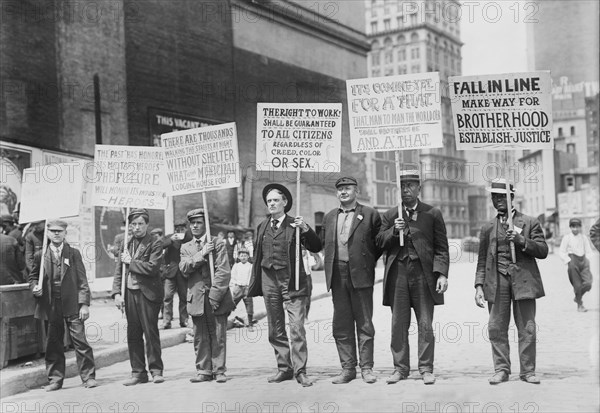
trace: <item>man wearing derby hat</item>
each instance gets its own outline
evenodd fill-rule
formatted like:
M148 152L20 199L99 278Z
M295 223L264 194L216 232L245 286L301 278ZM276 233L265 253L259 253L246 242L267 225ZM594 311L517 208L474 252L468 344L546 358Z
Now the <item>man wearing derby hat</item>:
M149 215L146 209L132 209L127 217L133 237L128 237L126 248L122 247L118 257L113 283L112 296L118 309L125 309L127 321L127 341L132 372L130 379L122 384L128 386L148 382L148 372L146 368L146 356L148 361L148 369L153 377L154 383L164 383L163 372L163 365L158 324L158 317L164 293L160 273L160 268L162 252L162 244L160 239L155 239L148 230ZM121 297L121 291L123 279L122 274L123 263L125 266L125 297Z
M66 325L74 347L81 379L86 388L96 387L94 358L92 349L86 340L84 323L89 317L90 292L85 269L80 252L65 242L67 223L60 220L49 221L47 226L50 243L44 254L43 265L41 251L34 254L33 267L29 277L29 284L36 299L35 318L46 321L48 327L45 354L46 367L49 383L45 391L54 391L62 388L66 367L64 349L64 326ZM40 286L39 282L40 268L44 265L44 280Z
M275 352L278 370L274 376L268 378L268 383L276 383L295 378L304 388L313 385L306 374L307 354L307 343L304 325L309 294L306 271L300 264L299 285L295 285L296 235L296 227L300 228L300 242L308 251L317 252L321 250L321 243L315 232L306 224L301 216L294 218L286 214L292 208L292 196L288 189L280 184L272 183L265 186L262 192L263 199L268 209L269 217L257 226L253 267L248 296L264 296L269 332L269 341ZM285 315L287 311L290 329L290 341L285 329Z
M356 377L356 367L359 360L363 382L374 383L376 378L372 370L374 362L373 358L375 329L372 321L373 313L373 292L376 263L382 252L376 245L376 238L381 226L380 214L374 209L356 202L359 192L357 180L352 177L343 177L336 180L335 187L340 205L325 215L320 235L324 248L324 268L326 276L327 289L331 290L334 309L333 320L333 336L335 340L342 369L341 373L332 380L334 384L348 383Z
M513 223L513 230L508 227L507 181L499 178L492 181L488 190L491 194L492 203L498 212L497 216L483 226L480 233L480 243L475 282L475 301L477 306L484 308L484 301L488 301L489 319L488 329L492 352L495 373L488 381L493 385L508 381L511 370L508 330L512 303L513 311L519 338L520 379L528 383L539 384L540 380L536 375L536 326L535 321L536 299L545 296L541 276L535 259L546 259L548 249L542 228L537 219L524 215L513 208L511 212ZM510 242L515 246L516 263L512 262ZM509 189L513 200L515 191L511 183Z
M435 383L434 368L434 350L435 340L432 324L435 305L441 305L445 302L443 294L446 290L449 265L449 250L445 224L440 210L419 200L418 196L421 189L419 172L415 170L404 170L400 174L402 205L403 209L399 215L397 206L383 213L381 228L377 237L377 245L387 252L384 277L384 291L383 304L392 308L391 347L394 365L394 372L386 381L389 385L407 379L410 372L409 331L412 307L415 313L418 325L418 369L424 383L430 385ZM403 233L404 245L400 247L399 232Z
M586 312L587 310L583 305L582 298L585 293L591 290L593 277L591 272L588 258L592 253L592 249L588 239L581 233L582 223L579 218L570 218L569 225L571 232L562 238L560 247L559 254L564 263L568 266L567 270L569 279L573 287L575 296L574 300L577 305L578 312Z
M226 371L226 342L227 318L229 314L235 307L229 287L231 275L225 243L214 237L208 238L206 231L205 218L205 211L201 209L195 209L188 212L187 216L193 239L181 246L179 267L183 275L187 280L188 289L187 298L188 305L187 310L192 317L194 332L194 342L196 377L189 380L193 383L206 382L214 380L218 383L227 382ZM214 276L211 274L209 254L213 254Z

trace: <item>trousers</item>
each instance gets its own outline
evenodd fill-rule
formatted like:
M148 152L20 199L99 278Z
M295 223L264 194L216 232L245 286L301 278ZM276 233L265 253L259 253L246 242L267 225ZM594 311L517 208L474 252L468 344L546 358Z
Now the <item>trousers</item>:
M139 289L126 289L126 302L127 334L129 357L132 370L132 377L147 377L146 363L144 359L148 358L148 368L152 376L163 374L163 362L161 356L161 347L158 324L158 314L160 310L161 303L153 302L147 299Z

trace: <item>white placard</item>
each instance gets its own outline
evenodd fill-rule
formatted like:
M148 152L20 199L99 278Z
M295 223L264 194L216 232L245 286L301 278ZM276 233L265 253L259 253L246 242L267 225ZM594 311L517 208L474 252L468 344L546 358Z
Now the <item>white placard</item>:
M256 169L270 171L294 171L299 170L313 172L339 172L341 160L341 135L342 107L341 103L257 103Z
M457 150L482 150L553 149L551 76L549 71L532 72L473 76L458 76L449 78L449 86Z
M69 162L67 163L59 163L24 169L21 190L21 206L19 222L23 223L56 218L70 217L79 215L83 184L83 163L77 162Z
M165 162L167 181L167 194L171 196L229 188L234 188L240 186L240 168L236 126L234 123L223 124L162 134L161 139Z
M372 78L346 80L350 131L352 152L356 153L381 151L438 148L443 146L442 120L439 76L437 72L423 73Z
M166 209L165 181L163 161L163 149L159 147L125 146L111 145L96 145L95 149L93 182L94 186L93 204L97 206L145 208L152 209Z

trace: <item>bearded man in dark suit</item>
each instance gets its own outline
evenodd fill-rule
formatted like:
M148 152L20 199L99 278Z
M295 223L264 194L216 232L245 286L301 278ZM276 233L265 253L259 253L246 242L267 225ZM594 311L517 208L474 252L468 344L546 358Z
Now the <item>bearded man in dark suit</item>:
M435 339L432 326L434 306L444 304L443 294L446 290L449 265L449 249L445 224L440 210L419 200L420 187L420 177L418 171L408 170L400 173L403 212L399 215L397 206L389 210L382 217L382 224L377 239L377 245L386 251L383 304L392 308L392 327L391 348L395 371L386 381L389 385L406 379L410 372L408 331L410 326L411 306L414 310L418 325L418 369L425 384L434 384L436 379L433 373ZM402 231L405 245L399 246L399 236Z

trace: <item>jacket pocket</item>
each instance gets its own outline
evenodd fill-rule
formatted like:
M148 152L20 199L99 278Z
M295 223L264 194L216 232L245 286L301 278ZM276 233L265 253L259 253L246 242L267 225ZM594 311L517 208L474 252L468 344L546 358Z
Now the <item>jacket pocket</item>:
M190 303L192 302L193 298L193 294L191 290L188 290L187 293L187 302Z

